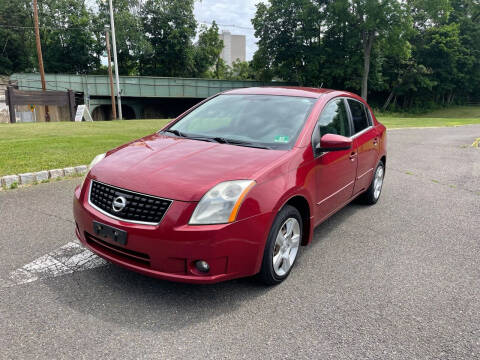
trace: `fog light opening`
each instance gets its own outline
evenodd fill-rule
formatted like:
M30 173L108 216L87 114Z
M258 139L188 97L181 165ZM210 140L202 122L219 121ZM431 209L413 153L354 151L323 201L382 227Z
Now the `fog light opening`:
M202 260L198 260L196 261L195 262L195 266L198 271L205 274L209 272L210 271L210 267L208 263L206 261Z

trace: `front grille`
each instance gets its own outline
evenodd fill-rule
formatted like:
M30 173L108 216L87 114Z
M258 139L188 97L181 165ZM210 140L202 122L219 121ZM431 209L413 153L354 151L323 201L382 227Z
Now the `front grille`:
M150 267L150 259L149 255L139 252L131 250L109 243L98 238L86 232L85 233L85 237L88 244L96 250L102 253L126 260L134 263L140 265Z
M171 204L173 200L164 199L144 194L133 192L95 181L92 181L90 191L89 200L90 204L106 214L118 219L132 222L156 225L160 222ZM122 210L117 212L113 210L113 201L119 197L123 197L126 201L126 205Z

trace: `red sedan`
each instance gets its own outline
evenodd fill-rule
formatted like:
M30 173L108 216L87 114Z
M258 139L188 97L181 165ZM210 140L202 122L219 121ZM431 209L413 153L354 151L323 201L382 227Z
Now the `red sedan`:
M146 275L169 280L196 283L212 283L240 277L256 275L267 284L280 283L288 276L295 262L300 246L312 242L313 228L357 197L367 204L375 204L380 196L385 172L386 156L386 128L375 119L370 107L359 97L349 92L308 88L274 88L241 89L224 92L204 101L183 114L156 133L117 148L95 158L83 184L75 190L74 205L77 236L86 247L111 262Z

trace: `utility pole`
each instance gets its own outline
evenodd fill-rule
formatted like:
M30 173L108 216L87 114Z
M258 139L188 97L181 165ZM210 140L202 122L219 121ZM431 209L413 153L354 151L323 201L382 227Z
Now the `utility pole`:
M37 0L33 0L34 19L34 23L36 40L36 44L38 60L41 79L42 90L46 92L46 85L44 69L42 52L40 39L39 26L38 11L38 7ZM50 119L48 108L48 105L45 105L45 120L49 123Z
M112 72L111 62L110 43L110 35L108 29L106 31L106 42L108 61L108 70L110 82L111 101L112 105L112 114L113 120L116 120L117 118L115 101L114 86Z
M116 40L113 9L112 0L109 0L110 16L112 35L113 50L114 56L115 74L116 78L117 92L118 113L120 121L121 120L123 119L122 112L120 83L119 80L118 61L117 57Z

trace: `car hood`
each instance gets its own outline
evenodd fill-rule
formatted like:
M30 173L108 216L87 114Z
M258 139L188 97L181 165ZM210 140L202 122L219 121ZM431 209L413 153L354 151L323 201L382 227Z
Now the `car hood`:
M246 179L256 180L258 176L276 164L286 155L289 151L269 150L245 147L172 137L159 134L154 134L122 146L108 153L105 159L92 168L89 176L94 179L115 186L138 192L176 200L189 201L199 201L206 192L218 183L229 180Z

